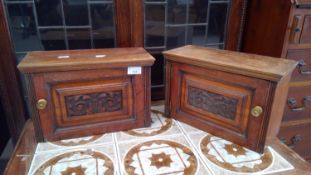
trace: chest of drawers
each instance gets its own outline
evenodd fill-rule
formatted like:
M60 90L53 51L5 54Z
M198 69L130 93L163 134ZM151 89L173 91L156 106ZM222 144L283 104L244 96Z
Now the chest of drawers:
M294 71L290 84L290 88L285 109L283 120L279 134L279 138L287 144L298 153L307 160L311 162L311 152L310 154L311 146L311 137L309 133L311 132L311 5L310 0L294 0L292 6L288 21L288 25L283 47L282 57L300 62Z
M30 102L33 109L32 113L38 141L48 141L99 134L107 132L131 129L150 125L150 66L154 63L154 58L141 48L120 48L116 49L84 50L62 51L30 52L26 56L18 66L19 70L27 75L28 78Z
M194 126L206 131L214 135L221 137L258 152L262 152L265 144L270 142L276 137L281 121L286 100L286 95L288 91L288 84L291 74L297 63L291 60L279 59L255 55L212 49L196 46L186 46L165 52L164 53L166 60L166 115Z

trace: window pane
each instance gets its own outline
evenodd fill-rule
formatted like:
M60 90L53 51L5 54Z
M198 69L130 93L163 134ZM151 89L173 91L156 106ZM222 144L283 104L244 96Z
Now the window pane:
M209 2L206 0L194 0L189 2L189 19L188 23L206 23L207 21L206 16L207 18L207 11Z
M185 27L168 27L167 30L167 49L170 49L185 45Z
M146 12L145 15L145 34L146 46L164 46L164 41L165 25L165 6L163 5L157 5L151 4L153 5L146 5L145 8Z
M227 17L228 4L212 4L210 8L209 23L207 41L209 43L220 43L224 42L225 32Z
M168 23L171 24L182 24L186 23L186 19L187 5L187 0L168 0Z
M165 2L167 0L144 0L147 2Z
M65 0L64 2L63 0L64 11L65 21L66 25L73 26L78 26L89 25L88 15L87 0Z
M199 45L203 45L205 44L205 40L206 28L205 26L189 26L188 28L187 39L188 37L187 42L189 44Z
M60 0L42 0L38 1L35 1L36 8L36 12L38 17L38 25L41 26L59 26L63 25L62 21L61 12L62 8L61 7Z
M87 49L91 48L90 31L90 29L68 29L67 31L67 35L68 39L69 49Z
M10 28L11 36L13 40L13 44L16 52L20 52L36 50L41 50L42 48L38 37L34 18L33 13L33 5L31 4L9 4L8 6L7 4L8 14L8 20Z
M228 5L230 4L230 0L171 0L161 1L145 0L145 46L149 49L161 49L163 50L171 48L175 48L182 45L182 43L187 44L191 44L207 46L214 45L224 45L228 11ZM174 29L178 29L175 34ZM174 42L176 45L172 46Z
M42 43L44 50L62 50L66 49L65 39L64 30L62 29L41 29L40 32Z
M107 48L114 47L115 45L115 32L114 34L115 29L114 16L114 12L113 5L111 4L92 4L91 7L92 28L92 35L94 42L94 47L97 48L102 48L106 47Z

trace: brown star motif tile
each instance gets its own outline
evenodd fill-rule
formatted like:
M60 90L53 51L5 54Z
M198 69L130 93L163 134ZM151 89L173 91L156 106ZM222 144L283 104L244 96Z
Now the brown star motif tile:
M151 161L150 167L151 166L156 166L158 169L162 167L170 167L170 165L173 161L171 160L170 155L168 155L163 152L159 154L152 154L152 157L148 159L152 160Z
M85 173L86 168L82 168L81 165L80 166L74 167L69 167L64 171L60 173L63 175L73 175L71 174L80 175L84 175Z
M225 150L229 153L227 154L235 155L233 156L237 157L241 155L246 155L246 150L242 147L238 145L234 144L225 144Z

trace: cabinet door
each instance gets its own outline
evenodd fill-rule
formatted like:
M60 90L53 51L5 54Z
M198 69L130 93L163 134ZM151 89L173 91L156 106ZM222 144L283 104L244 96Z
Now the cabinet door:
M171 74L171 87L170 92L172 101L170 115L175 118L190 124L217 136L233 141L238 144L258 151L262 151L265 140L265 131L267 127L268 118L270 109L266 108L267 102L269 99L270 83L264 80L254 79L244 76L231 74L213 70L205 70L196 66L181 65L173 63ZM251 112L258 109L263 113L257 115Z
M68 138L99 134L107 132L131 129L144 126L145 122L145 105L141 105L145 100L145 95L143 89L144 75L127 76L127 69L106 69L98 71L93 70L85 71L38 74L33 75L34 90L35 94L34 99L38 114L39 122L37 127L42 127L43 137L50 141ZM47 103L40 106L43 99Z

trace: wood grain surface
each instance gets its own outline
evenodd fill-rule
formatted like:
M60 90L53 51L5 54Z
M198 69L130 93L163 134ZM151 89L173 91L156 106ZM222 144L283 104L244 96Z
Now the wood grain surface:
M199 46L187 45L189 46L182 47L168 51L164 52L166 59L203 67L206 67L227 72L243 74L243 75L266 79L273 81L277 81L293 71L297 64L297 62L290 60L280 59L276 59L272 57L262 56L222 50L214 49Z
M41 72L62 71L81 70L85 70L107 68L119 67L138 66L148 66L152 65L155 59L142 48L114 48L112 49L101 49L79 50L52 51L37 51L28 53L26 56L18 66L19 70L25 73Z

